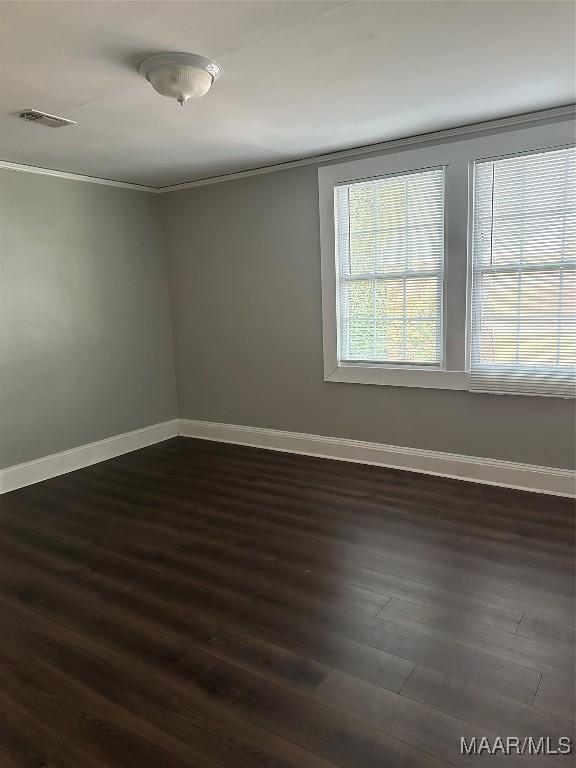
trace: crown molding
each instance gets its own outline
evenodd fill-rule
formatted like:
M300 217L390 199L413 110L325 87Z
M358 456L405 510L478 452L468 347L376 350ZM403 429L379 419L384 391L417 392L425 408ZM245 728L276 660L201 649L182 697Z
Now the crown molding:
M124 188L136 191L141 191L155 193L160 191L158 187L149 186L85 175L41 167L0 160L0 169L48 176L67 180L91 183L120 188Z
M177 191L295 168L313 165L317 165L378 152L388 152L400 149L461 138L479 136L499 131L526 128L545 123L550 123L573 119L576 117L576 103L564 106L485 121L472 123L446 129L376 143L264 166L171 185L159 186L144 185L128 182L120 181L0 160L0 169L50 176L67 180L78 181L158 194L164 194Z
M570 104L565 106L516 115L492 120L473 123L455 127L357 147L256 168L157 188L158 192L162 194L217 183L306 166L319 165L330 162L380 152L387 152L399 149L467 137L474 137L499 131L525 128L547 123L559 122L576 118L576 104Z

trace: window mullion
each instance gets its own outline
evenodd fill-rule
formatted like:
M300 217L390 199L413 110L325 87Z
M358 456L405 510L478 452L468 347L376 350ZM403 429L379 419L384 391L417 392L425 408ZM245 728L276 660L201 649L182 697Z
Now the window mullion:
M404 271L392 273L361 273L350 275L344 275L339 278L341 282L371 281L374 280L401 280L407 278L438 277L442 275L442 269L437 269L433 270L419 271L412 270L405 272Z
M445 346L444 351L445 368L454 371L464 371L466 367L467 309L468 257L468 218L469 172L468 162L453 163L445 168L445 204L444 229L445 249L443 291L443 318Z

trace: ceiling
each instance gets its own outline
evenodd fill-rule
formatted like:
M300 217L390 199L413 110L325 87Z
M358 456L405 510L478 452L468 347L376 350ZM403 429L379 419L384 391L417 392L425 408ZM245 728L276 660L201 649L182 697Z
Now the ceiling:
M324 2L300 0L209 2L43 2L0 2L0 160L154 186L169 185L497 117L568 104L574 101L574 3L549 1L476 1ZM152 53L171 50L195 52L217 60L224 72L206 97L183 107L158 95L136 70L141 59ZM78 125L54 130L18 120L12 113L33 107L78 121Z

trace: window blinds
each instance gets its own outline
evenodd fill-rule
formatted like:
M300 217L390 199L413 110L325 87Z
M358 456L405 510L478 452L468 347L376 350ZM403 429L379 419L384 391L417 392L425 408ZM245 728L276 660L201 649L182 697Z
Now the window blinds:
M439 168L337 186L335 192L339 361L353 363L372 362L415 365L440 365L442 361L442 329L444 230L444 170Z
M573 396L576 356L575 314L576 310L576 150L572 148L475 163L473 234L472 315L470 361L470 389L475 390Z

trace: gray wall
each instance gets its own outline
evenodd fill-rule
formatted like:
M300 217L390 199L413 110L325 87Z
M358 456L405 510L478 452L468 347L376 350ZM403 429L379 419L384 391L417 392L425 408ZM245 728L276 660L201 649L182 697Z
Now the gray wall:
M0 468L176 417L176 407L170 313L161 209L156 195L11 171L0 171Z
M571 402L552 398L533 398L323 382L319 228L316 167L307 167L216 184L162 196L11 171L0 171L0 468L177 417L306 432L568 468L574 465L574 414ZM176 395L164 229L168 232L179 410Z
M319 227L316 167L306 167L205 186L163 196L169 242L180 418L186 418L320 434L566 468L574 464L574 414L571 402L552 398L504 396L461 392L323 382Z

